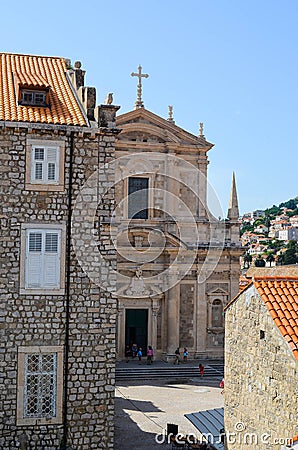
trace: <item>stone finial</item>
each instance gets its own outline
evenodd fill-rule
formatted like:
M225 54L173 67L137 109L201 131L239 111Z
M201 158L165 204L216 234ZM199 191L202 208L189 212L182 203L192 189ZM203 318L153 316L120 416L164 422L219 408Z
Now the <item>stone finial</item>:
M133 72L131 74L132 77L138 77L137 94L137 100L135 103L135 109L141 108L145 106L144 105L142 99L142 78L147 78L150 76L147 74L142 74L142 67L140 64L138 67L138 71L137 73Z
M168 108L168 116L167 121L172 122L170 123L175 123L174 119L173 118L173 106L169 105Z
M103 103L110 105L113 103L113 93L108 93L105 99L105 102Z
M205 139L204 132L204 126L203 122L200 122L199 125L199 137Z
M63 59L65 60L66 67L67 69L71 69L71 59L67 58Z
M79 89L79 88L84 87L84 82L85 72L86 71L81 69L81 63L80 61L76 61L74 64L74 68L72 69L68 69L68 73L71 79L73 85L76 91L80 90Z
M232 185L231 189L229 205L227 217L231 220L237 220L237 222L239 218L239 214L238 199L236 185L235 177L235 173L233 171L232 180Z

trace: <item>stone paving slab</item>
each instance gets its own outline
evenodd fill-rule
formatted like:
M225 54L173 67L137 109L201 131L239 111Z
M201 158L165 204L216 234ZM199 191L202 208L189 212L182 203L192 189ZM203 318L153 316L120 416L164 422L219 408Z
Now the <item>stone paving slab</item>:
M184 384L180 384L178 380L172 384L162 381L120 381L117 385L115 403L115 443L114 450L146 450L159 449L166 450L171 449L171 445L156 442L156 434L162 442L162 436L167 427L167 423L173 423L178 425L179 434L193 434L199 438L198 430L183 415L208 409L223 407L223 398L219 384L221 377L217 379L195 378Z

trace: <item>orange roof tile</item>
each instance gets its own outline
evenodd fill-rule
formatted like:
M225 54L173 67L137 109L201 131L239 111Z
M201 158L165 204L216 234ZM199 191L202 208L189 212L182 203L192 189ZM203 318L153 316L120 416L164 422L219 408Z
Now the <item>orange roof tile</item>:
M264 276L266 277L255 277L254 284L259 294L267 307L274 322L292 350L295 358L298 362L298 316L296 312L298 308L298 277Z
M7 121L26 122L65 125L73 125L86 126L87 123L79 104L72 90L69 82L66 76L66 66L64 58L0 53L0 121ZM27 88L43 88L49 90L49 107L44 107L26 106L18 105L16 93L19 87Z

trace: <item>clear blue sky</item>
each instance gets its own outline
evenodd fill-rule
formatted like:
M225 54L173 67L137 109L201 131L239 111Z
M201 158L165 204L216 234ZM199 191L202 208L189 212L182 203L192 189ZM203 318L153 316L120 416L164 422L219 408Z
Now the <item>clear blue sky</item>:
M143 82L143 97L146 108L166 118L168 105L173 105L176 124L197 135L199 121L204 122L204 131L207 139L216 145L209 153L209 178L219 197L225 212L228 204L232 170L236 173L240 209L241 213L255 209L265 208L298 195L297 177L298 159L298 60L297 55L298 33L298 0L192 0L102 1L53 0L42 4L38 1L2 2L0 37L2 51L69 57L73 61L80 59L86 72L86 84L97 87L98 103L102 103L107 92L114 92L114 103L121 105L121 114L133 109L136 93L136 79L129 75L141 64L150 77Z

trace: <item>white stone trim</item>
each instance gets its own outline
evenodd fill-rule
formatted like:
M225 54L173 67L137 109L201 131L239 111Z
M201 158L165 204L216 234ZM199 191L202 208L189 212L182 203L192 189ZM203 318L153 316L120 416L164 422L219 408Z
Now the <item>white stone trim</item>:
M26 163L25 186L25 190L48 191L64 191L65 189L64 183L65 175L65 140L54 140L42 139L27 139L26 146ZM55 147L59 153L59 161L58 166L59 174L56 182L50 183L40 182L36 182L31 180L32 167L32 149L37 146L44 147Z
M20 294L31 295L64 295L65 291L65 265L66 243L66 224L23 223L21 226L21 237L20 260ZM59 288L55 289L43 288L40 287L36 288L27 288L25 280L26 262L26 234L28 229L57 230L61 232L60 241L60 279Z
M62 423L62 411L63 389L63 346L22 346L18 348L18 366L17 389L17 426L30 425L58 424ZM28 418L24 417L24 395L25 373L25 355L34 353L57 353L57 367L56 390L56 416L49 418Z

